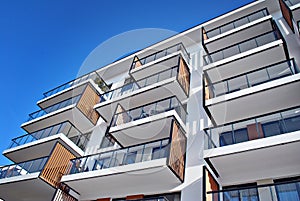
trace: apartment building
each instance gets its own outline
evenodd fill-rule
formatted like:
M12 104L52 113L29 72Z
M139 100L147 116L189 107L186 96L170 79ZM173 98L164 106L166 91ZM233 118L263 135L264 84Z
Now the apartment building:
M11 140L12 144L2 153L15 163L0 168L0 199L7 201L121 201L125 200L146 201L234 201L238 200L283 201L300 201L300 76L299 72L300 56L300 41L299 32L300 0L258 0L196 26L69 82L44 93L44 97L37 104L41 109L29 115L28 121L20 125L27 133Z

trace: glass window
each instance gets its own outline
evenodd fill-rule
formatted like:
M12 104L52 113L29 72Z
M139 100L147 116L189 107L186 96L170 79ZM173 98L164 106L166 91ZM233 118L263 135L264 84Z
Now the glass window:
M278 201L300 201L300 183L298 182L296 183L292 183L276 185L276 191L278 199Z
M239 143L244 142L249 140L248 137L248 135L247 128L242 129L234 130L234 135L235 143Z
M125 159L124 160L123 164L131 164L135 163L137 154L137 151L133 151L135 152L131 152L127 153L127 155Z
M233 144L233 138L232 133L230 130L229 132L225 132L220 134L220 146L224 146Z
M272 121L274 122L270 122L262 124L263 134L264 132L265 137L273 136L278 135L282 133L282 126L280 122L278 121Z
M164 147L157 147L153 148L152 153L152 160L158 159L166 157L166 146L162 146Z
M287 132L291 132L300 130L300 115L299 115L297 116L296 116L285 119L284 120L287 131Z

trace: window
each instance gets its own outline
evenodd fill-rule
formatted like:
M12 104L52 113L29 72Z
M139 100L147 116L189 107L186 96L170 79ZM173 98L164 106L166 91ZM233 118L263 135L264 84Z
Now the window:
M158 159L166 157L167 153L166 152L166 146L162 146L164 147L157 147L153 148L152 153L152 160Z
M131 164L135 163L137 154L137 151L133 151L135 152L131 152L127 153L126 157L124 159L123 164Z
M247 128L243 128L243 129L234 130L234 135L235 143L239 143L244 142L249 140L248 137L248 135Z
M262 124L263 134L264 132L265 137L273 136L278 135L282 133L283 133L282 130L282 124L278 121L275 121L271 122Z
M230 130L229 132L225 132L220 134L220 146L224 146L233 144L233 138L232 133Z

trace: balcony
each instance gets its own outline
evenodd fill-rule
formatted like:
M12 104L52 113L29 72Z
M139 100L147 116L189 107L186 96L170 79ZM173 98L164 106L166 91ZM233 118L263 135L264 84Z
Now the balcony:
M205 44L206 40L213 38L221 34L223 34L231 30L238 28L254 21L262 18L269 15L269 14L266 8L264 9L263 9L253 12L242 17L226 23L216 27L212 28L208 30L204 27L202 31L202 37L204 41Z
M137 192L166 192L181 184L184 180L185 163L186 138L180 127L175 123L171 134L171 138L164 139L153 142L101 153L87 156L81 158L77 158L71 161L72 166L69 175L62 176L62 181L78 192L83 200L92 200L101 197L122 197L126 195L133 195ZM133 189L128 183L135 184ZM146 183L156 184L150 186Z
M109 130L109 133L121 146L126 147L157 140L169 137L174 121L178 121L182 128L185 128L186 117L187 115L186 111L183 106L180 102L176 97L171 97L165 99L142 106L134 109L126 110L120 105L118 105L116 112L113 117Z
M140 58L137 56L134 57L130 70L130 74L135 80L139 80L159 72L170 68L176 65L179 65L179 61L175 60L169 59L177 55L181 55L182 61L180 62L184 62L186 66L189 62L189 55L182 43L181 43L174 45L165 49L146 56L142 58Z
M109 90L109 88L105 82L96 72L92 72L92 73L85 75L66 83L55 88L43 94L44 96L42 100L38 101L38 105L43 109L44 109L61 101L61 100L65 100L71 97L73 97L79 95L86 86L88 84L92 85L94 88L99 94Z
M300 19L300 11L299 13L300 5L300 0L279 0L280 8L283 16L289 26L294 33L295 33L295 28L297 28L296 22L297 23ZM294 25L295 22L295 27ZM299 29L298 30L299 32Z
M297 90L300 85L300 77L299 70L293 59L292 59L262 67L250 72L246 73L227 79L215 82L211 82L210 80L219 80L215 77L210 77L205 74L204 77L206 84L204 95L205 95L205 107L215 125L220 125L264 114L298 106L300 101L300 95L297 93L289 93ZM263 100L269 100L267 101L261 101Z
M254 37L259 36L265 33L273 30L272 16L268 12L266 8L261 10L257 11L246 16L238 19L232 22L226 23L226 24L208 31L205 36L205 26L203 29L203 45L208 53L215 52L222 48L235 44L240 43Z
M296 175L300 167L298 162L300 158L296 153L300 144L300 116L299 114L300 108L295 108L275 113L222 126L210 128L205 130L205 145L204 158L214 169L220 177L223 183L229 184L243 181L252 182L255 178L258 180L262 178L269 178L281 176ZM232 167L239 167L238 171Z
M61 176L61 172L65 172L70 159L75 158L72 154L60 144L57 144L54 148L52 152L49 156L6 166L0 168L0 197L5 200L23 201L30 200L36 201L45 200L51 200L55 192L55 188L52 188L58 186Z
M153 73L149 76L142 79L136 81L132 81L120 87L107 92L101 95L100 102L94 107L104 119L109 122L113 115L118 104L121 104L126 110L131 108L136 107L162 99L172 96L176 95L179 100L182 101L186 100L189 96L190 74L187 65L183 61L180 55L169 58L168 60L174 60L176 64L168 69Z
M68 121L75 126L82 132L84 132L88 129L92 128L96 123L100 115L95 111L94 112L93 106L98 102L100 98L98 94L94 88L88 83L82 90L80 94L76 96L62 101L53 105L30 114L27 122L20 126L29 133L33 133L34 132L62 122Z
M19 161L29 160L49 155L52 149L58 141L66 147L76 156L82 156L86 146L89 140L89 135L86 134L84 135L69 122L67 121L62 123L55 125L49 127L32 133L23 135L19 137L12 139L11 145L3 153L6 157L15 162L21 162Z
M247 187L231 188L218 191L207 192L207 194L212 195L212 201L217 201L221 200L226 201L233 201L256 200L270 200L285 201L289 200L298 201L300 200L300 181L292 181L290 182L283 182L271 184L263 185L259 185L251 187Z

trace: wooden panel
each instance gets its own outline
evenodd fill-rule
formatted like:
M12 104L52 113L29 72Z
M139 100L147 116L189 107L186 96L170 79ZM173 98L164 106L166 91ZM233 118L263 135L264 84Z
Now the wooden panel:
M169 163L170 168L174 171L181 180L183 183L184 178L185 168L185 163L186 143L186 138L183 132L176 121L173 121L173 125L172 138L170 150Z
M217 182L209 171L205 168L204 177L205 175L205 187L206 193L205 191L206 196L206 201L218 201L219 199L218 200L218 196L217 192L216 194L206 194L208 192L213 191L217 191L219 190L219 186Z
M280 7L282 12L282 14L284 18L290 27L293 32L294 33L295 33L292 20L292 14L290 10L287 5L282 1L284 0L279 0Z
M134 63L135 63L132 69L134 69L142 66L142 64L137 56L135 56L134 59Z
M58 188L62 175L66 174L67 172L70 160L75 158L75 156L59 143L58 142L52 152L52 153L47 162L40 176L42 178L47 182L53 186Z
M116 114L118 114L115 120L113 121L115 121L115 125L120 125L125 123L129 121L130 117L128 114L129 113L123 112L126 110L120 105L117 106Z
M99 198L101 199L97 199L97 201L110 201L112 199L110 198Z
M204 28L202 28L202 30L203 40L207 40L208 38L206 32Z
M98 103L100 99L99 95L95 92L93 88L88 84L79 101L77 105L77 108L89 119L90 119L93 124L96 124L98 119L99 119L99 114L93 109L94 105Z
M138 194L140 195L134 195L126 196L126 200L130 200L143 199L144 197L144 195L142 194Z
M211 90L211 88L212 87L208 86L208 82L206 77L204 77L205 91L205 100L207 100L211 99L213 94Z
M59 189L57 189L56 193L53 199L51 200L54 201L76 201L78 200L67 193Z
M179 82L182 86L186 94L189 95L190 81L190 71L189 73L187 65L184 60L180 57L180 63L178 79Z
M255 123L253 124L247 125L247 129L248 135L249 140L253 140L255 139L262 138L264 137L262 128L261 123L258 123L256 127L256 124ZM259 134L257 128L258 126L259 132Z

